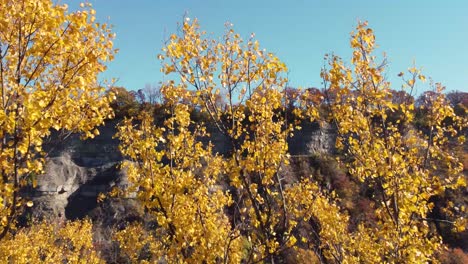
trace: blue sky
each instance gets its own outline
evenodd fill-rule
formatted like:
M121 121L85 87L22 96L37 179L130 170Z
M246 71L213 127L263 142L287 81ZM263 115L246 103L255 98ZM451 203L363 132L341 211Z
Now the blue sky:
M297 87L320 87L320 70L323 65L323 54L333 52L349 61L351 50L349 46L349 34L355 27L358 20L367 20L375 32L380 54L385 51L389 60L388 78L392 82L394 90L402 86L396 74L412 66L414 60L417 67L422 67L424 74L445 85L448 90L459 90L468 92L468 1L461 0L455 1L416 0L410 1L397 0L393 1L348 0L292 0L288 1L238 0L227 1L223 0L89 0L96 10L99 21L113 23L116 34L115 47L121 49L114 61L109 64L108 71L101 77L106 78L114 77L118 79L117 85L136 90L142 88L148 83L156 83L162 81L163 77L159 70L160 64L156 57L162 48L163 42L169 35L176 32L177 26L186 12L190 18L198 18L202 29L220 37L224 29L224 23L228 21L234 24L234 30L246 39L253 31L262 47L276 54L289 68L290 85ZM67 2L72 9L78 5L79 1L61 0L62 4ZM418 86L419 92L428 89L427 85Z

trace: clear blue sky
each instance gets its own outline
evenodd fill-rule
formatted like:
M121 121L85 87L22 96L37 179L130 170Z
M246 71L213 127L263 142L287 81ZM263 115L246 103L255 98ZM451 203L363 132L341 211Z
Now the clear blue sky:
M195 0L90 0L96 10L99 21L113 23L116 34L115 47L121 49L114 61L110 63L104 78L114 77L119 79L117 85L132 89L142 88L148 83L156 83L164 79L159 70L160 64L155 56L160 52L164 40L171 34L176 32L177 22L181 22L185 12L191 18L198 18L203 30L221 37L226 20L234 24L234 30L246 39L254 31L262 47L276 54L289 68L290 85L297 87L320 87L320 69L323 64L323 54L332 52L346 59L350 58L349 35L359 20L367 20L374 30L381 51L385 51L390 62L388 76L395 90L402 86L396 75L411 66L414 60L418 67L422 67L425 75L443 83L450 90L459 90L468 92L468 0L415 0L411 1L317 0L266 1L254 0L211 0L207 1ZM61 0L72 8L76 7L79 1ZM419 92L429 87L420 85Z

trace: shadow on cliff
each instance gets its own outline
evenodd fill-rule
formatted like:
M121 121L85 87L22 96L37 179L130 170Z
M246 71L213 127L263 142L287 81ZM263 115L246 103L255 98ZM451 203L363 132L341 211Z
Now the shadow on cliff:
M89 168L92 172L89 173L96 173L94 177L80 186L75 192L68 197L68 202L65 208L65 215L67 219L73 220L85 218L90 212L98 206L97 198L100 193L106 193L119 179L120 175L118 165L120 163L115 163L109 166L93 168Z

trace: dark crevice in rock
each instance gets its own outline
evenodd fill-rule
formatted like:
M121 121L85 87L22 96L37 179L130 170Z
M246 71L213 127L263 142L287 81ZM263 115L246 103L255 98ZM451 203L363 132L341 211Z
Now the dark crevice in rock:
M106 193L119 179L120 174L119 173L118 164L114 164L101 167L88 169L93 172L89 174L96 174L93 178L80 185L78 189L69 196L67 200L67 204L65 208L65 215L67 219L75 220L76 219L81 219L87 216L89 212L97 207L97 198L100 193Z

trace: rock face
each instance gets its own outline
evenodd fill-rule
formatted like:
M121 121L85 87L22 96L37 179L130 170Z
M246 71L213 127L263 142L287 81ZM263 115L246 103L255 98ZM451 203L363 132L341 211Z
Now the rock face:
M38 186L34 189L25 190L27 196L31 197L34 203L32 213L34 217L45 218L54 217L72 219L84 217L97 206L97 197L99 193L109 191L113 186L124 184L125 177L118 168L122 158L118 150L118 141L112 138L116 131L115 127L116 123L111 121L99 128L100 135L93 139L81 140L79 135L72 135L64 141L53 140L46 146L46 150L49 154L46 165L45 174L37 177Z
M304 132L303 137L310 139L307 144L307 153L312 153L327 154L334 153L336 150L335 145L337 136L335 128L327 123L323 123L318 127L312 127L308 130Z
M81 140L78 135L73 135L64 141L52 140L46 150L49 154L47 161L45 175L37 176L38 185L36 189L25 190L25 195L30 196L34 203L32 211L33 216L41 218L49 218L54 217L71 219L82 218L86 216L97 217L98 212L111 211L118 211L126 206L112 201L112 208L108 208L109 204L97 204L98 193L109 191L113 186L123 186L127 184L125 173L120 170L119 165L123 159L118 150L118 140L113 138L117 121L111 121L99 128L101 134L92 140ZM330 153L334 151L335 131L329 126L320 126L316 123L304 123L301 130L297 131L293 137L288 140L291 155L307 155L313 153ZM225 154L229 151L230 147L228 139L214 129L210 129L212 135L209 140L214 144L214 151ZM100 217L114 217L111 215L104 215Z
M301 125L302 129L295 132L293 137L288 140L290 154L293 155L325 154L330 154L335 152L336 130L330 125L326 123L320 124L316 122L311 123L309 122L304 122Z
M38 177L38 186L36 189L30 190L30 194L33 198L35 206L34 213L41 217L61 217L65 215L65 209L68 204L68 200L72 194L76 192L80 187L80 185L84 184L89 176L90 176L86 168L81 167L75 164L68 153L64 153L63 155L49 159L46 166L46 174Z

